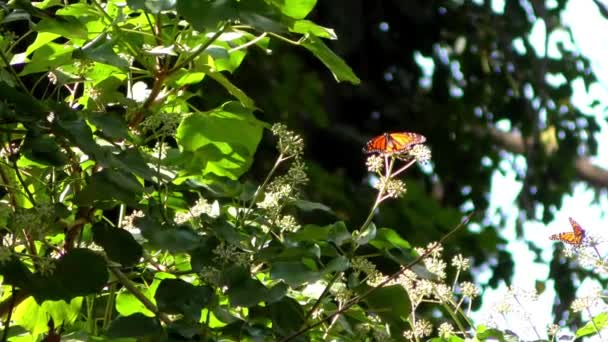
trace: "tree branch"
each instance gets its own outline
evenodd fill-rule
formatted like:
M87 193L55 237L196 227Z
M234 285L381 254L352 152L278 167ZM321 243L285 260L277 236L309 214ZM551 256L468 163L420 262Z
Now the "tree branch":
M608 170L594 165L588 156L581 156L576 159L575 163L575 167L577 178L588 183L589 185L599 189L604 188L608 188ZM520 133L504 132L492 127L481 128L481 127L474 130L480 135L489 135L493 141L503 148L512 153L523 154L525 150L525 145L532 142L523 139Z

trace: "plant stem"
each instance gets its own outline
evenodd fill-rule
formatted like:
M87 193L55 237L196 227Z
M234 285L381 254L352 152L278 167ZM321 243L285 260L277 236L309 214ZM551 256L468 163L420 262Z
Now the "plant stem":
M337 280L341 276L342 272L337 272L334 276L329 282L322 293L319 297L305 316L304 321L308 320L310 317L318 307L326 294L329 293L329 290L331 287Z
M6 342L8 337L9 327L10 329L10 323L16 300L15 299L15 290L14 286L11 286L11 298L10 307L7 314L6 320L4 324L4 332L2 338L2 342Z
M586 308L586 310L589 315L590 318L591 316L591 322L597 334L601 341L603 341L604 340L600 332L600 330L596 324L594 320L594 318L589 308Z
M200 47L183 61L176 65L168 71L168 75L180 69L189 63L193 60L200 54L206 50L209 46L223 34L228 27L228 23L223 23L219 30L209 39Z
M375 210L377 209L383 198L384 191L386 190L386 186L388 178L391 177L391 172L394 165L394 158L388 164L387 162L388 167L386 167L386 171L384 176L385 180L382 185L382 186L379 190L376 198L368 216L362 225L359 230L360 232L366 229L369 224L371 223L373 218L375 214ZM389 158L385 155L385 163Z
M157 315L157 316L162 322L166 324L172 323L168 316L158 310L158 308L132 283L130 279L116 267L109 267L110 271L114 274L122 285L130 292L148 309Z
M267 185L281 163L290 157L284 157L283 154L280 154L262 184L258 188L255 192L244 214L243 215L242 220L239 225L243 225L247 219L251 210L256 202L260 194L264 189Z

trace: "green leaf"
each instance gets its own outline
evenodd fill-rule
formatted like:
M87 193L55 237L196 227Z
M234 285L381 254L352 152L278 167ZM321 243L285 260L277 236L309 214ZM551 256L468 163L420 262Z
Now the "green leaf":
M128 137L128 128L125 123L123 119L118 114L107 112L95 112L87 114L87 118L95 127L103 132L105 136L114 139L122 139Z
M371 221L364 230L357 235L355 241L357 245L362 246L360 245L365 245L375 238L377 232L375 224Z
M127 0L127 3L130 8L134 10L146 10L152 13L157 14L163 11L175 10L176 0Z
M314 54L332 73L334 77L338 82L347 81L357 86L360 82L360 79L356 76L350 67L338 56L334 53L323 43L321 39L310 34L302 43L302 45Z
M322 271L323 274L331 273L332 272L340 272L344 271L350 267L350 263L348 259L346 257L342 256L338 256L330 261L327 265Z
M312 21L306 20L294 20L289 27L290 31L293 32L303 34L310 34L317 37L330 39L334 40L338 38L336 34L333 29L328 28L318 25Z
M183 16L186 20L192 24L194 28L200 31L210 30L214 30L218 25L221 22L238 18L237 2L232 0L214 0L210 1L190 0L178 0L176 8L179 15Z
M12 318L15 324L24 327L33 335L39 335L48 332L48 322L51 317L56 327L63 325L70 325L75 322L79 315L81 309L83 298L79 297L73 299L68 303L62 300L56 301L47 300L40 304L36 303L33 297L29 297L15 308Z
M313 271L301 262L293 261L277 261L279 262L272 262L270 274L271 279L279 279L285 281L290 287L295 287L308 282L312 282L318 280L322 276L320 272Z
M73 63L72 54L74 48L68 45L53 43L54 42L49 42L35 50L30 61L19 74L23 76L34 73L51 71L63 65L68 65Z
M290 240L297 241L322 241L327 240L332 226L323 226L323 227L315 225L310 224L306 225L295 233L287 234L286 235Z
M41 32L37 34L36 39L34 42L29 45L25 52L25 55L28 56L42 46L46 45L47 43L51 42L61 36L62 35L58 34L47 32Z
M201 310L209 305L214 295L213 288L206 286L195 286L180 279L164 279L160 284L156 292L155 297L159 310L165 312L173 314L182 314L197 321L200 319Z
M608 312L603 312L594 317L591 321L587 323L576 331L576 336L577 338L585 336L595 335L596 334L607 326L608 326Z
M326 212L335 215L335 214L331 208L321 203L308 201L306 200L298 199L293 202L293 203L296 207L306 212L314 211L317 210Z
M481 341L490 340L497 340L500 342L505 342L505 338L504 333L500 331L501 330L488 328L482 325L480 325L477 329L476 334L476 338Z
M123 202L133 206L137 206L139 195L143 192L144 188L132 174L121 170L104 169L90 177L84 189L76 194L75 201L81 205L106 205L111 204L110 208L119 202Z
M130 233L123 229L114 228L103 222L99 222L94 225L92 229L94 242L104 248L106 253L110 259L119 263L123 266L131 266L138 262L142 256L143 252L142 246L138 244Z
M122 70L127 70L129 66L128 61L120 57L114 50L115 43L113 39L104 34L89 45L87 45L81 49L74 51L73 58L80 59L89 59L97 62L114 66Z
M123 316L119 317L112 321L105 335L109 338L130 337L138 337L140 338L148 336L157 336L162 332L162 328L157 318L153 317L148 317L139 313L138 313L125 317Z
M227 292L230 302L232 306L251 307L256 305L259 303L268 301L273 302L283 298L287 291L287 285L283 283L277 284L271 289L266 288L259 280L248 278L243 281L232 286Z
M146 216L135 220L136 227L140 228L143 236L155 247L168 250L172 253L191 251L200 246L201 242L201 237L189 227L185 226L180 226L176 227L172 226L165 226L148 216Z
M387 228L380 228L377 232L376 237L370 241L370 244L379 249L384 250L395 248L410 249L411 245L405 240L400 237L398 233L391 229Z
M186 85L193 84L197 84L201 82L204 78L206 74L203 72L196 72L191 70L181 69L173 73L167 78L167 82L176 87L182 87Z
M306 17L312 10L316 4L317 0L279 0L281 1L274 0L273 3L277 5L284 14L292 18L297 19L302 19Z
M464 342L465 340L457 336L450 336L447 338L433 338L428 341L430 342Z
M338 221L332 225L328 238L328 240L333 242L337 245L340 246L346 242L352 240L352 236L348 229L343 221Z
M411 313L411 305L409 297L405 289L399 285L394 285L390 286L387 286L376 289L362 300L369 306L369 309L375 312L387 322L391 324L398 325L404 322Z
M199 272L206 266L215 266L213 259L216 255L212 252L220 242L218 240L209 236L202 236L200 240L198 247L188 252L191 257L190 263L193 271Z
M280 23L281 18L280 13L273 7L269 5L263 0L249 0L245 1L223 0L212 0L208 1L192 0L178 0L176 6L178 14L184 17L196 29L200 31L211 30L216 29L221 22L225 22L229 20L238 20L243 23L254 27L261 31L274 32L281 32L285 31L285 26Z
M281 301L273 303L269 306L270 314L272 321L272 327L279 335L286 336L300 329L304 323L304 312L301 305L293 299L285 296Z
M116 159L122 164L122 168L126 169L135 174L147 180L155 180L159 176L164 177L158 174L155 170L151 169L147 162L142 155L138 149L134 148L124 149L120 154L116 155Z
M85 25L84 25L74 17L66 16L61 18L61 20L56 19L48 17L43 19L35 26L35 30L39 32L45 32L52 33L71 39L80 39L85 40L88 36L88 31Z
M185 166L192 171L198 171L205 175L210 173L234 179L238 178L248 169L252 162L253 156L262 137L263 123L255 118L251 110L244 107L238 102L228 102L220 108L207 112L194 114L184 119L178 128L176 136L178 143L185 152L181 163L190 163Z
M70 250L67 254L60 258L56 265L55 272L52 277L57 279L61 285L63 293L63 299L68 300L78 296L82 296L98 292L107 284L109 275L106 266L106 262L102 256L88 249L77 248Z
M136 297L132 294L128 292L120 292L116 298L116 311L122 315L131 315L137 313L150 317L155 317L155 313L151 311ZM150 298L148 295L147 297L153 301L153 298Z
M62 151L57 143L57 139L52 137L49 135L40 135L36 136L28 134L22 145L22 151L27 158L40 163L53 166L64 166L67 162L68 158Z
M222 74L218 72L207 72L207 75L219 83L232 95L239 100L242 105L247 108L252 109L257 109L255 106L254 101L249 97L240 89L231 82Z

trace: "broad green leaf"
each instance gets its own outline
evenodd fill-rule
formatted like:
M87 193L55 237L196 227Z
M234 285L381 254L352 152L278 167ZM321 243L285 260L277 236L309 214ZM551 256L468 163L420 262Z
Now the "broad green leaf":
M585 336L595 335L596 334L603 329L608 326L608 312L603 312L594 317L591 321L587 323L576 331L576 336L577 338Z
M71 325L77 319L81 309L83 298L79 297L73 299L68 303L62 300L56 301L47 300L40 304L36 303L33 297L30 297L18 305L13 314L12 319L16 325L22 326L26 328L34 335L40 335L48 332L48 321L52 318L56 327L63 325Z
M238 99L243 106L252 110L257 109L255 106L254 101L249 97L240 89L236 86L222 74L218 72L212 72L208 71L207 75L223 86L227 91L237 99Z
M58 145L57 140L49 135L44 135L36 136L28 134L22 145L22 151L27 158L42 164L54 166L61 166L66 164L68 158Z
M337 245L340 246L345 243L352 240L352 235L348 230L344 222L338 221L332 225L328 238L328 240L333 242Z
M137 205L140 196L144 189L137 179L130 173L120 170L104 169L90 176L84 189L76 194L75 201L81 205L102 205L111 207L117 204L117 201L127 203L133 206Z
M451 336L447 338L433 338L428 341L430 342L464 342L465 340L457 336Z
M288 262L278 261L280 262L272 262L270 274L271 279L279 279L284 281L292 287L296 287L305 283L315 281L320 278L321 274L320 272L314 271L301 262L290 261Z
M350 267L350 264L349 259L343 256L338 256L330 261L327 265L322 271L323 274L325 274L333 272L340 272L344 271Z
M491 340L489 341L494 341L505 342L505 337L502 331L499 330L486 327L486 326L481 325L477 327L476 336L475 336L478 340L482 341Z
M128 128L125 123L123 118L122 118L117 114L109 112L96 112L87 114L87 119L98 129L102 131L104 135L113 139L122 139L128 137Z
M397 248L408 249L412 247L407 241L400 237L398 233L391 229L387 228L380 228L377 232L376 237L370 241L370 244L379 249L384 250L393 248Z
M137 337L142 338L148 336L157 336L162 332L162 328L157 318L153 317L148 317L139 313L136 313L127 317L121 316L112 321L105 335L110 338L129 337Z
M317 0L273 0L273 3L277 5L285 15L295 19L302 19L306 17L312 10L316 4Z
M271 289L266 288L259 280L248 278L241 282L236 284L229 288L226 294L228 295L232 306L249 307L254 306L261 302L271 301L275 301L283 297L287 291L287 286L283 283L278 284Z
M91 44L87 45L81 49L75 50L73 54L73 58L78 59L89 59L97 62L114 66L122 70L127 70L129 66L128 61L120 57L113 49L115 44L114 40L107 35L104 34L99 37Z
M281 19L280 12L273 7L269 5L263 0L251 0L245 1L223 0L199 1L201 0L177 0L177 12L193 25L194 28L200 31L211 30L215 30L221 22L225 22L229 20L238 20L243 23L254 27L261 31L278 32L285 31L285 26L280 23Z
M216 255L212 252L220 242L218 240L209 236L203 236L200 241L198 247L188 252L191 257L190 263L193 271L200 272L204 267L209 266L215 266L216 263L213 260Z
M140 300L135 297L132 293L125 291L121 291L116 298L116 304L115 306L118 313L123 316L129 316L136 313L140 313L148 317L155 317L154 313L146 308ZM151 285L147 288L142 285L135 285L153 304L155 304L154 294L163 279L171 278L175 278L175 276L164 272L158 272L154 275L154 279Z
M12 104L17 108L19 108L19 119L23 122L33 122L45 118L49 110L48 106L32 96L18 91L4 82L0 82L0 98L8 103Z
M60 258L56 265L55 271L52 277L57 279L61 285L64 293L63 299L68 300L78 296L82 296L98 292L107 284L109 276L104 258L99 254L90 250L81 248L71 249L67 254Z
M369 307L373 311L383 318L385 322L390 324L399 325L407 319L411 312L411 305L409 297L405 289L400 285L392 285L379 288L376 289L367 296L363 300Z
M61 20L56 19L48 17L43 19L35 26L35 30L39 32L45 32L52 33L71 39L87 39L88 34L87 29L82 23L75 18L70 16L61 17Z
M199 72L183 69L181 69L171 74L169 78L167 78L167 82L177 87L181 87L185 85L192 84L197 84L201 82L204 78L206 74L203 72Z
M162 12L160 11L164 11L175 10L176 0L127 0L127 4L131 9L136 10L144 9L152 13L156 14Z
M314 54L332 73L334 77L338 82L347 81L355 85L359 84L360 80L354 73L350 67L338 56L325 45L321 39L310 34L302 43L302 45Z
M304 323L304 312L301 305L296 301L289 297L284 297L281 301L273 303L269 306L270 314L272 321L272 327L279 335L284 336L288 335L300 329Z
M33 43L29 45L25 52L25 55L28 56L42 46L43 46L61 36L60 34L57 34L49 32L41 32L37 34L36 39Z
M116 302L115 306L118 313L124 316L128 316L133 314L140 313L148 317L153 317L155 316L154 312L150 311L139 299L132 294L128 292L120 292L116 298ZM147 296L148 298L153 300L153 297Z
M296 232L291 234L287 234L290 240L299 241L320 241L327 240L332 226L323 226L323 227L315 225L310 224L306 225Z
M185 226L170 226L162 225L154 219L148 216L146 216L135 220L136 227L140 228L143 236L154 246L161 249L165 249L173 253L190 251L200 246L201 242L201 237L189 227Z
M84 20L85 18L92 17L98 19L101 13L99 11L94 5L84 3L74 3L59 9L54 13L57 15L64 16L71 16L81 19L79 20Z
M25 68L21 71L20 75L24 76L33 73L51 71L60 66L74 63L71 56L74 48L68 45L49 42L34 51L34 52L29 63L26 64Z
M116 160L121 163L122 168L129 171L134 174L139 176L147 180L155 180L159 175L156 170L151 169L147 162L144 158L139 150L135 148L126 149L116 156ZM139 186L136 187L139 189Z
M371 240L375 238L377 230L375 224L371 221L363 230L363 231L358 234L355 239L356 244L359 245L363 245L367 244Z
M305 200L300 199L296 199L293 203L293 205L294 205L301 210L308 212L317 210L326 212L332 214L336 215L335 214L331 208L321 203L316 202L312 202Z
M336 34L333 29L328 28L318 25L312 21L306 20L295 20L289 27L291 32L303 34L310 34L317 37L330 39L334 40L338 38Z
M252 162L258 144L262 137L263 123L255 118L251 110L236 102L228 102L220 108L207 112L194 114L184 119L178 128L176 136L178 143L184 151L182 163L189 163L185 166L204 175L211 173L229 178L236 179L248 169Z
M179 15L183 16L186 20L192 24L194 28L200 31L211 30L216 29L219 23L224 21L238 18L238 7L236 1L228 0L214 0L210 1L190 0L178 0L176 8Z
M111 260L119 263L123 266L130 266L138 262L142 256L143 252L142 246L138 244L130 233L123 229L115 228L102 221L93 225L93 241L97 244L104 248L105 252Z
M182 314L197 321L200 319L201 310L209 305L214 295L213 288L206 286L195 286L180 279L164 279L160 284L156 292L155 297L158 307L160 311L175 314Z

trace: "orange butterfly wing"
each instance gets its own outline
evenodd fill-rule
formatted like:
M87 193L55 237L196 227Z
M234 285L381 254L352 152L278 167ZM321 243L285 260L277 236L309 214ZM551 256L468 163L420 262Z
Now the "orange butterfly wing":
M383 135L377 136L367 142L364 152L367 153L380 153L385 154L402 153L407 151L417 144L421 144L426 141L426 137L417 133L407 132L396 132L394 133L384 133Z
M579 247L582 243L584 239L585 235L585 231L576 221L569 217L569 220L573 230L572 232L564 232L552 235L550 237L551 240L555 240L572 245L572 246Z

